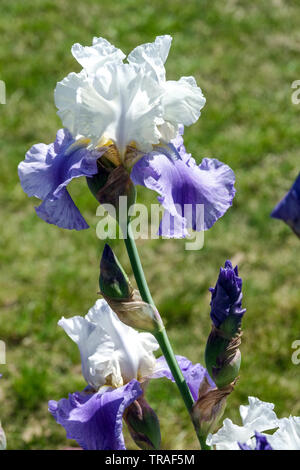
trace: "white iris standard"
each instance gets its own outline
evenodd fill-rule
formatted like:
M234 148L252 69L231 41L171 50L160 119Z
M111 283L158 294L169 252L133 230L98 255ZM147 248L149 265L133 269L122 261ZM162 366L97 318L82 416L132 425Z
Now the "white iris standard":
M238 443L247 444L250 448L255 449L255 431L263 434L266 438L273 450L300 450L300 417L293 417L278 419L274 409L275 405L272 403L264 402L255 397L248 397L249 402L249 406L240 406L240 413L243 425L241 426L235 424L229 419L225 419L222 426L217 433L208 435L207 444L214 447L218 450L240 450Z
M126 55L103 38L93 38L93 46L85 47L75 43L72 48L72 54L84 69L79 73L70 73L65 79L58 83L55 92L55 101L60 118L75 138L88 138L92 147L99 147L113 143L117 149L120 161L124 162L128 147L133 148L142 155L152 150L153 145L169 141L176 136L179 123L187 126L196 122L205 103L205 98L193 77L182 77L177 81L167 81L164 65L168 55L172 38L167 35L157 37L154 42L141 45L134 49L127 58L128 63L123 62Z
M63 317L58 323L78 346L81 356L83 376L89 385L95 390L105 385L115 387L120 387L134 379L140 380L144 377L151 375L154 370L156 361L153 353L159 346L154 336L149 333L140 333L120 321L117 316L111 309L105 300L99 299L89 311L85 317L77 316L67 319Z

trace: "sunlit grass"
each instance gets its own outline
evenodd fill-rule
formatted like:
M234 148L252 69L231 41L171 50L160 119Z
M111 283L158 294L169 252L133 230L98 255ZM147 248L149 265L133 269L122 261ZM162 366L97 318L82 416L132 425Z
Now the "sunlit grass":
M70 54L70 47L75 41L90 45L93 35L105 37L127 52L140 43L151 41L159 34L172 33L174 40L167 66L168 77L172 79L191 74L196 77L208 101L197 124L186 130L186 146L199 162L203 156L215 156L235 169L237 193L232 209L205 235L204 249L196 252L185 251L183 240L155 240L138 242L149 285L161 313L166 321L175 352L203 363L204 345L210 329L208 288L215 283L219 268L228 257L238 264L244 281L244 304L247 308L242 348L243 360L239 383L229 400L226 416L238 421L238 407L250 394L274 403L280 416L300 413L299 384L299 368L291 363L291 343L300 336L300 282L299 241L287 227L269 217L270 211L291 185L299 170L299 107L291 104L291 83L299 78L300 6L282 1L248 2L182 1L80 1L14 0L1 9L0 78L6 82L8 104L0 106L1 175L0 302L1 309L0 336L7 344L7 365L1 365L0 417L7 434L9 448L62 448L66 443L64 430L57 425L47 411L48 399L58 399L84 387L77 348L57 325L59 317L85 313L97 298L98 265L103 243L96 238L96 204L83 181L71 184L71 192L92 228L81 233L64 231L41 221L34 213L35 201L24 194L17 178L17 165L31 145L38 142L51 143L60 124L53 102L53 92L56 82L79 67ZM175 386L162 379L149 385L148 400L160 416L164 448L198 448L191 426ZM115 241L112 245L129 273L129 264L123 245ZM154 202L155 196L142 189L139 196L141 201Z

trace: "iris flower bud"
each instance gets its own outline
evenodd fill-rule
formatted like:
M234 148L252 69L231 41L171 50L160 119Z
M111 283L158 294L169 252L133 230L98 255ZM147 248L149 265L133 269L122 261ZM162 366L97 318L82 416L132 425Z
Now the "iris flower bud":
M137 446L144 450L156 450L160 449L161 441L160 424L157 416L153 409L152 409L142 394L138 399L133 402L126 410L124 414L125 421L128 427L130 434Z
M155 307L147 303L142 300L138 291L133 289L125 272L108 244L106 243L100 264L100 273L99 282L100 292L112 309L118 316L121 321L131 327L151 332L155 332L158 327L162 322L160 316Z
M206 347L205 356L206 366L208 371L218 388L222 389L233 382L238 376L241 360L241 354L239 348L241 341L241 321L246 309L242 309L242 280L238 275L238 270L237 266L233 269L231 262L227 260L223 269L221 266L219 277L215 287L210 289L212 294L211 303L211 318L213 323L211 332L208 339Z
M114 254L112 250L107 243L104 248L100 264L100 269L99 284L100 290L102 295L114 299L120 299L129 298L132 293L132 288L129 280L127 276L120 263Z

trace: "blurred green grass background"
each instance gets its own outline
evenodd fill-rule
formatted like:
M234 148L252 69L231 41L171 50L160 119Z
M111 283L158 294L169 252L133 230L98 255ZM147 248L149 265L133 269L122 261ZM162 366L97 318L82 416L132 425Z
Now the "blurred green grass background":
M0 35L0 79L6 82L7 104L0 106L1 179L0 296L0 338L7 343L7 365L1 365L0 416L11 449L57 449L67 445L64 431L47 412L47 402L84 387L77 348L57 325L59 317L86 313L97 298L98 265L103 245L96 237L96 205L83 180L71 185L71 193L92 228L83 232L64 231L41 221L35 214L34 207L38 202L24 195L18 180L17 166L30 146L38 142L51 143L60 124L53 101L53 88L67 73L81 69L69 53L72 43L91 44L92 36L103 36L127 53L138 44L153 41L156 35L171 34L174 39L166 68L168 79L177 79L183 75L194 75L208 99L199 122L186 130L185 140L187 148L199 162L205 156L214 156L230 165L236 173L237 193L233 207L205 236L204 248L199 251L186 251L181 240L140 240L138 244L151 291L164 318L176 353L203 363L204 346L210 329L208 288L215 283L219 268L227 258L238 264L244 283L244 304L247 308L242 347L243 360L238 386L229 399L225 415L238 422L238 406L246 402L249 394L274 403L279 416L300 415L299 380L300 367L291 363L291 343L300 337L300 282L299 241L284 224L269 217L272 208L290 187L299 170L299 107L291 103L291 83L300 77L300 5L294 2L279 0L245 2L236 0L178 1L87 0L82 1L13 0L9 2L1 1ZM152 382L148 390L149 401L160 417L164 449L198 449L192 428L176 388L165 380ZM114 242L113 247L126 269L130 272L127 256L121 243ZM140 201L155 202L155 195L143 190L139 194Z

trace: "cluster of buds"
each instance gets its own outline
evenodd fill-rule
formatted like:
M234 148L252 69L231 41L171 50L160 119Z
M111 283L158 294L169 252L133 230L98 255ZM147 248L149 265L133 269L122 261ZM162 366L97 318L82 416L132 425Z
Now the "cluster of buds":
M241 341L241 321L245 311L242 307L242 281L238 274L237 267L233 268L230 261L226 261L225 267L220 269L220 273L215 287L210 289L212 296L210 305L211 309L212 329L207 341L205 354L206 366L208 372L200 386L197 399L194 404L191 415L198 434L204 441L208 434L214 431L225 410L227 398L234 389L238 377L241 360L241 356L239 348ZM163 325L161 319L155 308L141 299L138 291L134 290L124 270L109 245L105 245L100 265L100 272L99 285L101 294L122 322L132 327L154 333ZM160 430L158 418L147 402L143 395L129 406L124 416L126 422L132 438L141 449L158 449L160 445Z
M242 308L242 280L238 275L237 265L234 269L230 261L226 261L224 269L221 267L219 276L215 288L210 289L212 296L210 305L211 309L212 329L207 341L205 356L206 367L209 374L212 379L214 386L206 380L202 384L199 391L199 396L193 408L192 417L199 434L204 437L214 430L225 409L227 397L232 392L237 381L241 362L241 354L239 349L242 334L241 327L241 320L246 310Z

